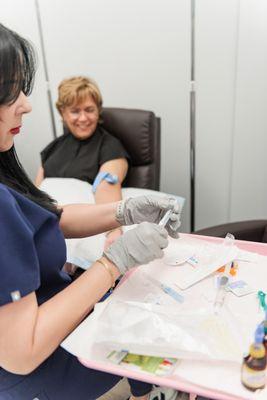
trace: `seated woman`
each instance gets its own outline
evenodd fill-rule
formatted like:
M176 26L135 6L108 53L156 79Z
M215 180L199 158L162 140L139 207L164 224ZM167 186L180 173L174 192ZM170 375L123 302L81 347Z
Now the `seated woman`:
M64 128L64 134L50 143L41 153L42 165L39 170L36 179L36 185L39 186L45 177L55 177L76 178L93 184L93 189L96 203L106 203L121 200L121 185L127 173L129 156L119 140L107 132L101 125L101 119L102 97L99 88L93 80L85 77L74 77L61 81L58 90L58 99L56 106L63 120ZM105 249L121 234L122 229L118 228L107 233Z

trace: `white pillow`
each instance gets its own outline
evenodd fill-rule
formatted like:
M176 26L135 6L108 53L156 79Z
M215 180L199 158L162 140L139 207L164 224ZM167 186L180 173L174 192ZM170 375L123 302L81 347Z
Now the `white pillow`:
M95 203L94 196L92 192L92 187L89 183L72 178L45 178L40 186L40 189L46 192L61 205L77 203L86 203L93 204ZM86 269L97 259L101 257L104 248L105 236L104 234L97 235L80 239L66 239L67 253L67 261L83 268ZM132 188L122 188L122 197L124 198L141 196L139 195L155 194L163 197L169 194L148 189ZM182 211L185 200L183 197L172 195L170 195L176 198ZM124 227L124 230L131 229L132 227Z

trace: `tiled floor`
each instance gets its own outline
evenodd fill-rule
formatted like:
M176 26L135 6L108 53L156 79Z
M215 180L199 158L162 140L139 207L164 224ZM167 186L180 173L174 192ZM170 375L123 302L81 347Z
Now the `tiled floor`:
M115 387L105 394L96 400L127 400L130 396L130 390L129 385L127 379L123 378ZM178 395L176 400L189 400L189 395L186 393L179 392L179 395Z
M112 389L108 392L96 400L125 400L129 398L130 396L130 392L129 385L126 379L124 378Z

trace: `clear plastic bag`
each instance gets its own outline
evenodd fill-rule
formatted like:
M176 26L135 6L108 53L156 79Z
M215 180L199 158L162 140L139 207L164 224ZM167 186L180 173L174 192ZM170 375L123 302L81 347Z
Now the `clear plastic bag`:
M242 358L242 334L235 325L235 321L228 310L223 310L219 317L213 314L212 309L202 308L194 311L186 310L177 312L177 308L173 310L166 306L133 302L114 301L108 304L98 319L95 342L104 344L115 350L124 349L132 353L147 355L171 357L189 359L208 359L240 362Z

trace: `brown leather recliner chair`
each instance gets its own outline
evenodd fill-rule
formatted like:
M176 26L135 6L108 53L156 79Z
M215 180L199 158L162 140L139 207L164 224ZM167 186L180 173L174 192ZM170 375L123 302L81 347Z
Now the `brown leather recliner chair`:
M128 173L123 185L127 187L134 187L159 190L160 182L160 119L151 111L121 108L113 108L105 107L100 115L103 122L103 127L111 134L117 137L125 147L131 158L131 164L129 168Z
M247 221L233 222L206 228L192 232L193 234L209 236L220 237L225 237L228 232L234 235L237 240L241 240L258 242L262 242L267 243L267 220L249 220Z

